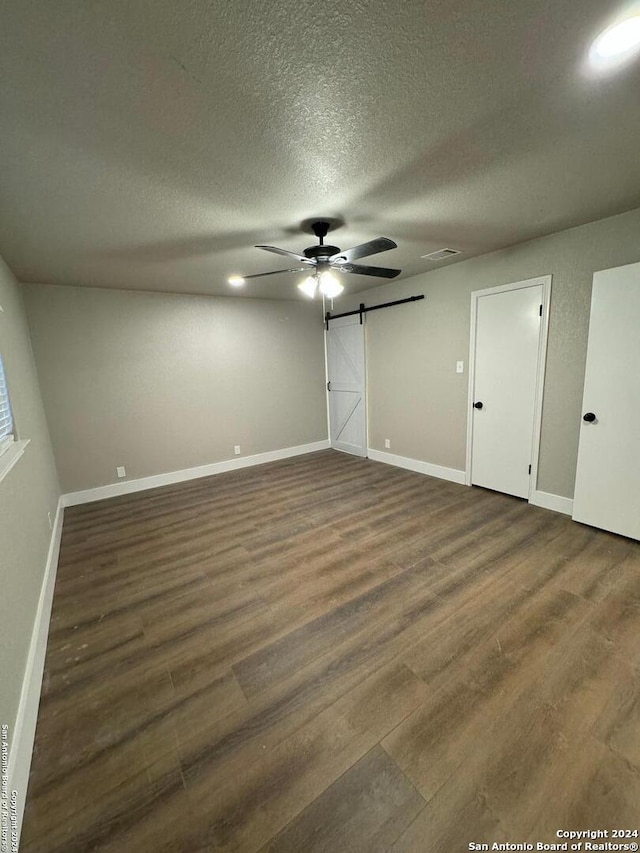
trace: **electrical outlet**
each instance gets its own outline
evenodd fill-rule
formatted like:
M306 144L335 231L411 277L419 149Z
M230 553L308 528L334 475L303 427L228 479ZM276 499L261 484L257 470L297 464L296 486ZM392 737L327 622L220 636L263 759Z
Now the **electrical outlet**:
M384 445L386 449L390 449L391 448L391 444L390 439L386 438L384 441Z
M48 516L49 526L51 530L53 525L53 524L51 512L48 512Z
M241 449L240 445L236 445L235 447L234 445L234 454L236 455L240 455L241 451Z
M464 372L464 362L462 361L457 361L456 364L456 373L461 374Z
M126 475L126 471L124 466L117 466L116 471L118 478L124 478Z

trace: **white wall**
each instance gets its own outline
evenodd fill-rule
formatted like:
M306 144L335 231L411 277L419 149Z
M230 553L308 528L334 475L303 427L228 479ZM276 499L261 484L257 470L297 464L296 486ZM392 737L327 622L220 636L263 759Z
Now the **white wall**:
M25 452L0 483L0 722L15 730L16 720L51 536L48 513L55 518L59 494L58 482L19 285L0 259L0 347L5 367L16 428L20 439L30 439Z
M384 438L391 438L391 453L459 470L465 468L470 309L470 295L472 291L548 274L553 276L548 348L544 395L538 490L566 497L573 497L593 271L640 261L640 209L629 212L383 286L335 302L335 313L357 307L358 303L374 304L424 293L426 300L366 315L366 336L368 371L369 446L384 451ZM465 362L465 375L454 373L457 359Z
M230 298L214 298L37 285L23 287L63 491L73 491L116 482L115 465L126 465L128 477L135 478L232 459L234 444L241 444L243 456L321 440L326 434L320 305ZM425 301L367 315L368 394L370 447L384 451L384 438L391 438L393 453L448 468L465 468L470 293L474 290L546 274L553 276L549 341L545 384L538 489L565 497L573 495L592 277L595 270L640 260L640 209L509 248L335 301L335 311L347 310L362 300L370 303L424 293ZM465 374L455 374L455 361L465 360Z
M295 302L176 295L62 286L24 285L24 291L45 405L63 491L72 492L117 482L115 466L123 465L130 480L233 459L236 444L246 456L327 439L321 306Z

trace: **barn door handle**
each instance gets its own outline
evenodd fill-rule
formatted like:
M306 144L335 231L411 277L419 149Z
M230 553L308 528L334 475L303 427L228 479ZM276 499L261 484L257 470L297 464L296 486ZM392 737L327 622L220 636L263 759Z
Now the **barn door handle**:
M473 404L474 408L478 409L482 409L483 407L483 403L479 401L480 402L476 402Z
M595 421L596 417L595 413L591 412L587 412L587 413L583 415L583 421L588 422L590 423Z

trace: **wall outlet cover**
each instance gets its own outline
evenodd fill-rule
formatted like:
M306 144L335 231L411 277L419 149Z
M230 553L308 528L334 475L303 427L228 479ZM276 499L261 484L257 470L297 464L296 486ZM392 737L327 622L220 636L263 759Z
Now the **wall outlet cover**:
M117 466L116 471L118 478L122 478L126 476L126 471L124 466Z
M390 449L391 445L390 438L389 440L388 438L384 440L384 445L386 449Z
M236 445L235 447L234 445L234 453L235 455L239 455L241 451L241 449L240 445Z

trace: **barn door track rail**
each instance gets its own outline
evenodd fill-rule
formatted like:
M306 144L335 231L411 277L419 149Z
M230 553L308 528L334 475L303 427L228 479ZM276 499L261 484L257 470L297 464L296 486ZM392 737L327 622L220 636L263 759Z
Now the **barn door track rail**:
M366 307L364 303L360 303L359 308L355 310L332 315L329 311L325 313L325 321L326 329L328 330L330 321L336 319L349 316L359 315L361 326L363 322L363 315L368 312L422 300L425 298L424 295L418 295L373 306Z

